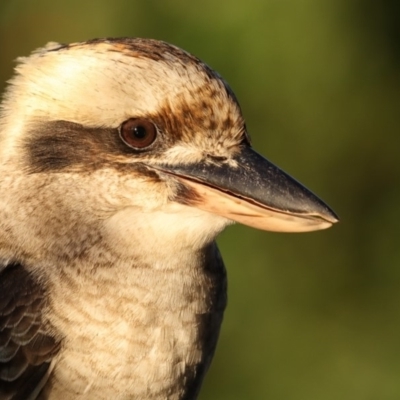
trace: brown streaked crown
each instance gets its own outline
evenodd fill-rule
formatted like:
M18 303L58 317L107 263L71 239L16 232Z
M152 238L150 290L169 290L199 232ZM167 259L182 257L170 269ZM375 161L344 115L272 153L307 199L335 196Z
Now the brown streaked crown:
M175 46L157 40L121 38L117 39L98 39L85 42L66 44L51 43L26 58L21 58L2 105L0 117L8 136L3 147L4 154L11 154L17 146L32 147L24 161L30 159L34 170L42 170L45 163L56 166L58 170L77 164L101 167L105 161L114 162L130 155L118 144L118 130L123 122L132 118L146 119L155 124L159 134L153 149L139 157L155 157L180 145L194 152L200 160L202 154L218 157L226 157L246 139L244 121L236 98L227 84L219 75L199 59Z

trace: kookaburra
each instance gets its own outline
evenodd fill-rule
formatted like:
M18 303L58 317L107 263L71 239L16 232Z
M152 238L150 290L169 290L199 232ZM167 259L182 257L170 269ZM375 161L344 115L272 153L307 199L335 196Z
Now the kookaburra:
M2 101L0 119L0 399L108 399L191 400L196 398L214 352L226 302L226 280L225 269L215 242L216 235L234 220L266 231L309 231L326 228L337 221L335 214L317 197L252 149L244 120L234 93L220 76L197 58L174 46L154 39L97 39L68 45L52 43L21 60Z

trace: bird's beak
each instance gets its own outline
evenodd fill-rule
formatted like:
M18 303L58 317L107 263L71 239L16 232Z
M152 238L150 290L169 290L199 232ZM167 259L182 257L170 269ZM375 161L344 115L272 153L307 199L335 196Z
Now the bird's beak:
M173 175L184 185L189 189L185 202L196 206L201 209L262 230L289 232L303 232L328 228L339 220L334 212L322 201L306 188L248 146L243 146L238 154L228 161L206 161L199 163L183 165L164 165L156 167L165 173Z

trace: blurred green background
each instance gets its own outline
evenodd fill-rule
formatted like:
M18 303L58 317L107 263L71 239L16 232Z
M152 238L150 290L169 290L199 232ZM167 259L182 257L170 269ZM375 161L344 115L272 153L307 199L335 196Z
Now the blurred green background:
M200 398L204 400L246 399L291 400L400 400L400 221L400 147L398 123L400 119L400 2L396 0L269 0L225 1L87 0L56 2L52 0L0 0L0 87L12 74L13 60L50 41L70 42L108 36L135 36L159 38L178 45L200 57L225 77L239 98L254 145L258 150L309 187L329 203L341 217L341 224L327 231L297 235L260 232L243 226L230 227L218 240L229 274L229 303L215 359L205 382Z

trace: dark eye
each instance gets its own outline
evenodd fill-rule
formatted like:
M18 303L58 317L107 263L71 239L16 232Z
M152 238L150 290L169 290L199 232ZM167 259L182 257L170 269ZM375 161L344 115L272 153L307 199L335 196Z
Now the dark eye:
M143 149L151 145L155 140L157 136L157 130L155 126L151 121L141 118L132 118L122 123L119 130L121 139L129 146L135 149Z

